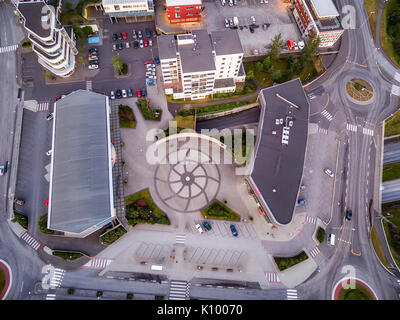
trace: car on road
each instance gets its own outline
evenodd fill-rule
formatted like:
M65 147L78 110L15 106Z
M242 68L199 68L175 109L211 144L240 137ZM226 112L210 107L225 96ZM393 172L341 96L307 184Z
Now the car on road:
M148 47L148 40L144 40L144 47Z
M296 205L297 206L305 205L307 203L305 199L299 199Z
M115 50L116 52L117 48L116 43L115 45L114 43L112 47L114 52Z
M46 154L47 156L51 156L52 154L52 150L51 149L47 151Z
M127 38L127 33L126 32L122 32L122 39L126 40Z
M203 224L204 228L209 231L212 229L211 225L206 221L204 221Z
M130 47L130 43L128 42L126 42L126 48L129 49Z
M200 224L196 224L195 226L196 228L199 232L201 234L204 232L203 229L202 229Z
M128 88L127 91L128 97L133 97L133 93L131 88Z
M352 210L348 209L346 210L346 214L345 216L346 220L351 221L352 217Z
M115 93L116 92L112 91L110 93L110 97L113 101L115 98Z
M123 98L127 98L127 93L126 89L122 89L122 96Z
M144 43L142 39L140 39L139 44L140 48L143 48L144 47Z
M327 238L327 242L329 246L330 245L334 246L335 244L335 234L329 234Z
M138 34L137 35L140 40L143 36L142 31L140 30L138 30Z
M138 48L139 47L139 43L136 39L133 44L134 48Z
M136 92L138 98L141 98L141 91L138 89Z
M332 170L328 168L325 168L324 171L324 173L331 177L332 179L334 176L334 174Z
M122 40L123 38L122 33L118 34L118 40Z
M90 64L88 67L88 69L92 69L90 70L94 69L98 69L99 67L99 65L97 64Z
M4 166L4 172L7 173L9 165L9 161L6 161L5 165Z
M98 53L98 48L92 47L94 48L91 48L88 50L89 54L96 53Z
M144 87L141 91L141 94L144 98L147 94L146 90Z
M237 238L238 234L236 227L232 224L231 223L230 228L232 233L235 238L236 236Z
M148 38L152 37L151 36L151 32L150 29L146 28L145 31L147 39Z
M117 48L120 50L124 49L123 48L123 44L121 42L117 44Z
M48 121L53 119L54 118L54 114L52 113L51 113L46 116L46 120L48 120Z
M116 41L118 39L118 35L114 33L112 37L113 41Z
M117 89L116 92L116 98L119 99L122 97L122 93L120 89Z
M159 65L160 63L160 61L158 57L155 57L154 60L155 60L155 64Z

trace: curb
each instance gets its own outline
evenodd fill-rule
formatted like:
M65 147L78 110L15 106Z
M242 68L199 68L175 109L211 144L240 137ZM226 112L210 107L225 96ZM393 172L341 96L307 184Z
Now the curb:
M379 300L377 295L373 289L365 282L356 277L345 277L341 279L336 283L332 292L331 300L340 300L336 298L338 298L338 294L340 290L337 289L339 289L339 285L345 281L351 279L355 280L356 284L362 285L363 287L367 289L374 299L375 300Z
M8 263L1 259L0 260L0 269L5 269L1 268L2 265L6 267L6 272L7 270L8 274L5 274L6 280L5 286L6 290L5 294L3 289L3 292L0 292L0 300L5 300L11 288L12 284L12 272L11 268L8 264ZM7 282L8 279L8 284Z

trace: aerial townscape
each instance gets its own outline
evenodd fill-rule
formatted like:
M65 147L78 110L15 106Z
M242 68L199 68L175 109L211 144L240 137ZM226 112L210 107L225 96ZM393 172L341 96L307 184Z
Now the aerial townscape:
M260 308L270 300L400 300L400 61L400 0L0 0L0 300L116 300L152 300L151 318L169 314L177 317L217 314L244 316L248 300L260 300ZM208 305L193 309L194 300L207 300ZM185 300L180 308L166 300Z

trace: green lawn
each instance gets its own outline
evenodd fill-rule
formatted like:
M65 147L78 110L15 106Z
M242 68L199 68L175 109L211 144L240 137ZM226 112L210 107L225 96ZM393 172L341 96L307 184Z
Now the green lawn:
M365 0L364 2L364 6L366 11L369 18L369 23L371 31L374 41L375 43L376 37L376 25L379 7L377 1L375 0Z
M325 231L323 228L319 227L317 231L317 235L316 236L317 240L321 243L323 243L323 240L324 242L326 232Z
M359 284L356 284L356 288L354 289L342 289L339 293L338 300L373 300L373 298L369 292L366 288Z
M385 137L388 137L394 135L400 134L400 112L397 111L396 113L385 121L384 133ZM400 105L400 97L399 99L399 107Z
M301 253L296 256L292 257L274 257L274 259L280 271L282 271L291 267L308 259L308 258L307 254L303 251Z
M169 225L170 223L167 215L158 208L151 197L148 189L145 189L134 194L129 196L125 199L126 205L126 214L129 224L134 226L138 223L148 223L152 224L156 223L161 224L165 224Z
M18 213L14 212L14 220L13 218L12 222L18 222L23 228L27 229L28 227L28 217L25 215Z
M201 211L201 212L203 216L204 217L208 219L215 219L233 221L240 221L240 215L234 212L225 205L217 200L213 200L215 201L207 208Z
M378 234L375 228L376 227L372 227L371 232L371 240L375 251L379 259L386 268L390 267L389 266L389 264L384 253Z
M391 251L397 265L400 267L400 201L389 203L382 205L382 213L386 218L397 226L395 229L392 225L385 221L383 221L384 228Z
M383 12L382 16L381 33L381 37L380 42L381 40L381 47L394 63L399 67L400 67L400 57L398 53L396 53L393 45L393 41L389 34L387 33L388 19L388 14L393 11L393 7L397 6L399 5L395 2L399 3L395 0L389 0Z
M83 254L75 252L57 251L53 251L53 255L58 257L64 260L69 261L75 260L83 256Z
M1 294L3 290L5 285L5 276L4 272L0 269L0 292Z
M52 230L47 229L47 223L48 215L47 213L43 215L39 218L38 226L39 224L39 229L42 233L49 234L54 234L54 231Z
M383 166L383 176L382 178L383 182L400 178L400 162L396 162L396 163L387 164Z

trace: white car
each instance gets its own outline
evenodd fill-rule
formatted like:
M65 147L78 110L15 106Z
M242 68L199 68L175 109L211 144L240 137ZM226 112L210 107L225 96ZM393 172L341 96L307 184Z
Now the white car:
M304 41L299 41L298 44L298 46L300 50L304 49L305 46Z
M122 96L123 98L127 98L127 93L126 89L122 89Z
M110 93L110 97L113 101L115 98L115 93L116 92L112 91Z
M150 38L148 41L148 45L151 46L153 45L152 41Z
M324 173L331 177L332 179L334 176L334 175L333 171L327 168L325 168L324 171Z
M51 149L47 151L46 154L47 156L51 156L52 154L52 150Z
M87 67L90 69L98 69L99 66L96 64L91 64Z
M126 48L130 48L130 46L129 42L126 42Z
M195 228L196 226L196 228L199 232L201 234L204 232L200 224L196 224Z
M46 120L48 120L48 121L53 119L54 117L54 113L51 113L46 116Z
M256 22L256 20L254 16L252 16L250 17L252 24L255 24Z

